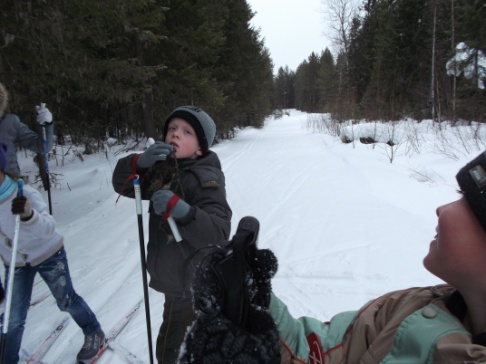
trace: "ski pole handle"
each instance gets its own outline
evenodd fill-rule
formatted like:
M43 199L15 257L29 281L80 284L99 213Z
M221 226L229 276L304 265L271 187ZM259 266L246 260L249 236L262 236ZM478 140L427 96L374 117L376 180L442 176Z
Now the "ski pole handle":
M141 197L140 180L138 175L136 175L136 177L133 182L134 186L135 193L136 209L137 215L142 215L142 202Z
M21 179L19 178L17 182L18 188L17 192L17 196L23 196L23 188L24 184L23 179Z

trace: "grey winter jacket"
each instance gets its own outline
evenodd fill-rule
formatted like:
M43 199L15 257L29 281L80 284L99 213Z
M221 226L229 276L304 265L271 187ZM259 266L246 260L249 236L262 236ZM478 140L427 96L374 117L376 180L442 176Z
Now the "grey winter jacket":
M4 142L7 146L7 151L6 155L7 161L7 166L5 172L18 177L20 176L20 170L17 159L17 155L16 142L22 147L30 150L36 153L44 153L43 137L30 129L29 127L20 121L17 115L9 113L5 113L0 119L0 140ZM47 150L48 152L52 149L53 139L53 123L45 125L46 131Z
M147 269L150 275L150 286L156 290L171 296L191 298L190 287L195 268L203 257L209 252L209 246L227 241L230 233L232 212L226 199L225 179L218 156L210 150L205 156L195 159L178 159L177 163L179 171L180 183L172 182L168 187L191 206L190 211L184 218L175 220L183 240L176 243L167 222L161 216L156 214L151 202L149 208L149 239L147 249ZM114 190L124 196L134 198L134 191L132 178L136 174L141 175L141 185L142 199L149 200L153 192L149 188L155 173L154 169L137 171L134 158L137 154L133 154L119 160L115 168L112 179Z

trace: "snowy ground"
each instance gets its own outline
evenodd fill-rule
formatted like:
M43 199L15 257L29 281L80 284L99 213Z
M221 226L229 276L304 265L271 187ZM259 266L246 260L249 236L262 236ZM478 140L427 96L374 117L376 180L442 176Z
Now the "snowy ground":
M307 315L326 320L340 311L358 308L369 300L388 291L413 286L431 285L441 282L422 267L422 260L435 233L435 207L458 198L455 172L480 152L484 145L465 151L461 142L450 128L439 132L429 124L423 123L416 137L420 149L410 148L410 138L397 147L395 159L390 163L390 148L384 144L366 145L359 142L344 144L339 139L315 130L311 121L317 117L291 110L290 115L276 120L269 118L261 130L249 128L240 131L234 139L220 143L212 148L220 156L227 181L227 196L233 211L233 233L241 216L252 215L259 219L261 225L259 246L273 249L279 260L279 271L273 282L274 290L287 304L295 316ZM114 154L121 146L115 146L105 155L83 156L83 162L71 155L48 162L50 171L57 174L59 182L52 190L53 213L63 234L75 288L97 315L106 332L143 296L137 217L134 200L122 197L118 200L111 186L111 175L117 159L126 154ZM22 349L32 353L48 333L65 314L59 311L53 299L49 297L29 311ZM83 342L82 332L71 320L59 339L44 358L47 363L72 363ZM116 340L143 361L149 363L145 313L143 307ZM162 316L163 294L150 290L151 323L154 346ZM35 171L30 156L20 151L19 156L22 169L27 173ZM124 363L113 353L108 351L99 363ZM33 299L48 288L42 281L34 287ZM444 152L442 139L446 137L453 152ZM404 123L399 127L414 128L419 124ZM144 214L145 232L148 218ZM353 126L353 134L359 129Z

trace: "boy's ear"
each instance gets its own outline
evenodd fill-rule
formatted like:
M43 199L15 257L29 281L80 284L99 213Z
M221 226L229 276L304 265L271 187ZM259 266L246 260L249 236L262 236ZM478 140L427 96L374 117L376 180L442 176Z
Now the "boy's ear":
M197 157L198 156L202 156L203 154L201 149L200 146L196 152Z

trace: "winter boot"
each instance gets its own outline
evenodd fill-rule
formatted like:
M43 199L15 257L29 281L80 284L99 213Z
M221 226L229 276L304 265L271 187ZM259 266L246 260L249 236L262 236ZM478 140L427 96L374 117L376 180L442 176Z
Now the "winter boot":
M105 334L100 328L99 330L89 335L85 335L85 339L84 344L77 356L78 362L84 363L89 361L96 356L100 349L103 345L105 341Z

